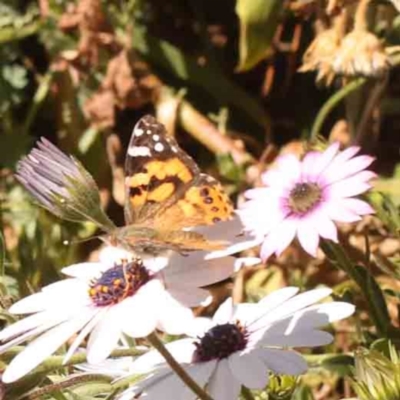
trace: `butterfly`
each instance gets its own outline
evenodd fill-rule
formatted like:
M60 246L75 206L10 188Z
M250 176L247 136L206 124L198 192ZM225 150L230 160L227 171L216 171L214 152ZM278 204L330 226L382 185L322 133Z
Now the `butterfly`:
M181 149L175 139L167 133L165 127L150 115L146 115L137 122L133 130L127 152L125 164L125 218L126 226L116 229L108 234L106 239L109 243L122 246L130 250L154 254L158 254L167 250L174 250L181 253L198 250L217 250L224 248L224 242L208 240L204 235L189 228L213 224L230 219L233 215L233 205L219 182L209 175L202 173L196 163L185 151Z

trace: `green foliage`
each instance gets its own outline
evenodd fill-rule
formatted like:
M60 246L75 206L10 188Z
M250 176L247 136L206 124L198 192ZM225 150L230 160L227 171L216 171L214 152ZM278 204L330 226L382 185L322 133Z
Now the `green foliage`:
M268 53L271 48L272 41L278 24L280 15L283 10L284 3L279 0L254 0L250 2L246 0L236 0L236 10L240 23L239 56L239 62L236 68L238 72L246 71L255 66L258 62L267 57Z

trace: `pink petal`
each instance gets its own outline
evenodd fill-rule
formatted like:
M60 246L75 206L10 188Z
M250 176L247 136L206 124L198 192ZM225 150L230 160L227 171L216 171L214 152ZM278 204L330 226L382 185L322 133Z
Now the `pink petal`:
M368 183L361 181L356 177L352 177L341 181L336 182L324 188L324 196L329 199L336 199L346 197L350 197L358 195L363 193L369 190L372 186Z
M279 157L277 161L277 167L264 173L261 178L263 182L266 186L286 188L292 187L299 179L301 171L301 164L299 160L294 154L290 154Z
M322 153L318 159L315 164L315 174L318 175L322 174L324 171L332 161L336 155L339 149L340 145L337 141L331 145Z
M323 212L323 209L318 209L309 217L312 221L313 225L316 229L321 237L331 240L338 243L337 231L337 227L333 222L328 216L328 215Z
M346 198L341 200L340 199L342 206L354 213L358 214L359 215L366 215L373 214L376 212L375 211L369 204L364 201L358 199L352 198Z
M271 254L275 253L279 256L287 246L291 243L295 236L296 230L296 220L291 218L287 218L280 223L266 238L262 246L261 251L261 258L265 261Z
M343 179L351 176L363 170L369 166L374 160L374 158L369 156L359 156L352 159L340 166L333 164L319 177L323 180L324 184L329 184Z
M338 201L331 201L323 205L323 210L333 221L342 222L356 222L362 219L355 213L351 211L346 208Z
M302 162L302 166L301 181L304 182L315 182L317 179L318 175L318 171L316 171L316 168L317 162L321 157L321 152L312 151L307 153Z
M314 226L312 225L312 221L308 221L306 217L298 221L297 230L297 237L301 245L306 252L312 256L316 257L317 250L319 243L319 237L318 232Z

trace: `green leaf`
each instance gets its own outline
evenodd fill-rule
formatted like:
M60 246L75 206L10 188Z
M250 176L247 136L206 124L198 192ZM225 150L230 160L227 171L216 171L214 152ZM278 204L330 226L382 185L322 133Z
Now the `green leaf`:
M217 162L220 175L229 180L233 182L238 183L243 182L245 177L245 171L243 165L238 165L234 160L231 154L217 154Z
M354 360L352 356L346 355L336 355L331 357L324 360L321 365L324 368L336 373L341 377L346 377L352 374L352 369L354 366Z
M240 21L239 58L239 62L235 71L242 72L250 69L267 56L267 52L270 47L279 21L279 17L285 3L281 0L237 0L236 5L236 12Z

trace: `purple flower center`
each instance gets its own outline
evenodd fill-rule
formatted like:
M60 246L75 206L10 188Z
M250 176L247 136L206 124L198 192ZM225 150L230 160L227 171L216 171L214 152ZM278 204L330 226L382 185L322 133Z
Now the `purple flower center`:
M288 202L289 207L293 213L302 215L305 214L314 208L321 201L322 195L322 190L317 184L313 183L297 183L294 187L290 192Z
M212 328L197 342L195 342L196 350L194 356L194 362L203 362L215 359L222 359L230 356L233 353L245 349L248 335L246 329L237 322L236 324L226 323L228 324L218 325Z
M148 270L144 267L142 260L139 257L132 260L121 260L121 264L116 265L103 273L101 277L91 283L89 291L89 294L95 305L101 307L116 304L120 302L126 298L135 294L139 288L145 284L151 279L151 275Z

